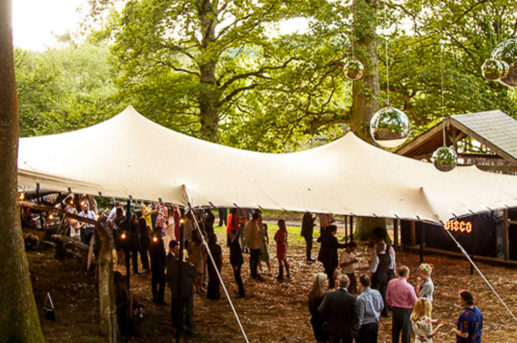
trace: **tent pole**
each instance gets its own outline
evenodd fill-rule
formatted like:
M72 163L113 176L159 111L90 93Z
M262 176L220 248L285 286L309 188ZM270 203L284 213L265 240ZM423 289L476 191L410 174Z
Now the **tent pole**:
M127 229L126 227L127 232L126 239L128 240L132 239L132 232L131 228L132 224L131 203L131 198L128 198L127 205L126 213L127 225ZM125 249L125 256L126 278L128 293L130 289L130 259L129 255L130 249ZM126 242L126 247L128 244L128 242Z
M421 265L424 261L424 248L423 250L424 243L424 239L425 231L423 226L421 222L420 229L420 263Z
M513 319L517 322L517 318L511 310L499 295L484 275L474 263L468 254L458 241L457 241L449 230L444 230L455 243L460 250L462 252L479 274L499 300L510 314Z
M353 242L354 240L354 217L350 216L350 241Z
M397 219L393 219L393 227L394 237L393 244L394 246L398 246L398 221Z
M221 275L218 270L213 257L210 251L207 243L203 235L200 234L202 242L205 247L210 260L213 265L221 284L229 303L237 322L246 343L249 343L249 341L243 327L229 294L227 290ZM185 189L185 194L189 200L188 209L192 215L197 229L201 232L201 229L194 214L189 197Z
M177 319L176 328L176 343L180 343L180 329L183 325L184 318L183 313L183 298L181 295L182 271L183 254L184 244L184 223L180 224L179 251L178 262L177 260L178 266L178 276L177 280L178 298L178 306L177 310L181 313L175 315ZM171 301L171 306L173 306L172 302L175 300L172 296ZM192 214L195 220L193 212Z
M471 258L473 262L474 260L474 240L475 242L474 235L476 230L473 230L471 235L470 238L471 242L470 247ZM473 265L471 262L470 269L470 275L472 275L474 274L474 270Z
M345 226L344 224L345 228L345 243L348 243L348 217L349 216L345 215L344 220Z

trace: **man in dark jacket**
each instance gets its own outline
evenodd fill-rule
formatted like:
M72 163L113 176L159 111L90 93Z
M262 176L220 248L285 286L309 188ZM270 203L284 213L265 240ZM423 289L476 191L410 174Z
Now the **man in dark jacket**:
M243 258L241 248L238 239L237 239L235 230L231 230L229 235L230 241L230 262L232 266L234 274L235 280L238 286L238 298L245 298L245 292L241 275L241 269L243 262Z
M152 288L153 302L159 305L167 305L164 301L165 276L166 260L166 255L163 241L161 235L161 231L157 230L158 231L154 234L150 244L149 250L151 261L152 283Z
M338 228L334 225L329 225L326 229L322 234L318 240L321 244L320 250L318 256L318 260L323 263L324 269L329 281L329 288L334 288L334 281L333 276L336 269L338 265L338 257L337 248L344 248L346 244L340 244L335 236Z
M318 308L318 311L331 338L329 342L336 343L352 343L357 334L359 327L359 322L356 310L356 298L352 295L348 293L347 288L350 282L347 274L341 274L338 279L339 284L337 290L327 292Z
M192 265L184 261L179 260L179 244L175 241L171 241L169 245L169 249L171 253L167 256L167 278L169 286L171 289L171 313L173 324L177 330L185 330L188 336L198 336L199 334L194 331L192 322L193 316L193 279L197 276L197 272Z

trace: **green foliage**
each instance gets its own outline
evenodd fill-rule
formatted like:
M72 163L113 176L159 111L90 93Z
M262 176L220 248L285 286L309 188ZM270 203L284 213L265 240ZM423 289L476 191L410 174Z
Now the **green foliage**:
M517 116L517 103L511 96L512 90L495 82L486 81L482 76L481 67L497 43L512 35L513 25L517 19L517 3L510 1L487 2L469 1L436 1L422 0L407 2L402 12L392 8L390 20L399 21L404 19L411 22L411 35L398 30L389 36L389 60L390 102L405 111L412 119L416 134L434 125L441 117L453 114L476 112L499 109L513 116ZM381 87L386 97L387 82L385 71L386 57L383 43L379 50ZM442 108L442 90L444 106Z
M357 0L355 10L346 2L321 0L292 2L271 0L201 1L130 0L117 12L109 0L96 0L91 13L97 13L106 8L113 11L104 31L88 33L100 44L75 46L38 53L16 50L16 67L20 109L21 132L23 136L61 132L87 126L109 118L130 104L150 119L180 132L240 148L269 152L292 151L337 138L348 131L351 118L352 84L343 74L342 68L347 58L364 54L359 45L353 52L350 42L360 39L379 39L377 48L381 94L377 102L381 108L387 96L385 37L388 36L390 105L405 110L413 123L413 136L433 125L444 115L482 111L498 108L513 116L517 115L516 91L483 79L480 68L496 44L512 35L517 16L517 3L506 0L496 2L419 0L390 3L385 9L380 3ZM282 21L303 16L308 20L309 28L306 32L279 34L276 29ZM365 63L365 75L372 75L375 62ZM376 20L379 38L366 22ZM360 89L362 95L377 95L372 88ZM361 20L352 24L352 9Z
M255 150L278 151L287 144L296 142L304 135L312 135L344 121L349 103L343 99L348 89L339 67L349 42L340 25L322 25L323 20L328 24L342 14L343 8L323 1L303 1L296 3L266 0L258 1L207 1L203 2L146 0L128 2L109 27L114 42L112 50L116 70L122 71L116 82L121 91L121 99L129 101L149 118L178 131L231 145ZM304 15L311 12L315 21L310 34L294 34L272 38L270 33L282 20Z
M76 129L92 125L113 116L126 106L115 103L114 98L116 92L107 58L107 52L103 47L92 45L81 46L71 46L62 49L48 50L42 53L19 50L15 50L15 64L18 94L20 122L20 136L30 136L57 133Z

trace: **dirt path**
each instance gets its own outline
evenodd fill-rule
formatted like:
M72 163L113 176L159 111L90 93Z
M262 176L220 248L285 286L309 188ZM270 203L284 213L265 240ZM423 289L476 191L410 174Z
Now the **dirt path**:
M257 282L249 278L248 255L244 255L246 262L242 271L247 295L246 299L233 299L250 342L314 342L307 305L307 297L314 274L324 270L320 264L307 265L304 261L304 247L299 245L289 247L288 254L292 275L291 279L280 283L274 277L277 270L277 262L272 260L273 270L271 275L265 275L265 282ZM34 288L38 306L42 306L45 294L48 290L52 295L57 308L57 322L52 322L42 319L43 326L47 342L103 342L97 333L98 307L95 277L80 271L78 263L73 260L62 262L54 261L52 251L28 253L31 269L37 277ZM435 299L433 313L434 318L446 320L451 323L435 338L435 343L455 341L448 333L454 320L461 310L455 303L458 289L467 288L472 291L484 317L483 341L493 343L516 342L514 332L517 325L478 275L470 275L468 263L464 260L429 255L425 260L434 266ZM211 302L202 294L195 296L195 328L202 335L194 339L182 338L181 342L244 342L226 298ZM151 303L150 274L131 275L131 288L136 300L145 306L145 322L142 326L141 336L126 338L126 342L174 342L175 335L171 326L168 306L156 306ZM480 264L481 269L513 311L517 313L517 270ZM396 262L408 265L412 273L409 281L414 284L419 255L399 252ZM223 277L232 297L236 288L229 264L227 247L224 247ZM390 342L391 317L381 319L379 342ZM360 256L357 271L365 271L367 267L367 252L361 247L358 252ZM170 304L170 292L166 290L166 301ZM270 245L271 255L274 256L274 246ZM312 254L317 254L318 245ZM123 274L125 269L117 267ZM224 242L221 234L219 242Z

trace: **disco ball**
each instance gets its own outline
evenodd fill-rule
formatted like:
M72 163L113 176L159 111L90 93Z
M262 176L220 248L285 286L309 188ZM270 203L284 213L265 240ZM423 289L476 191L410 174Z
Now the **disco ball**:
M482 69L482 74L485 79L489 81L496 81L500 79L504 74L505 72L505 68L503 65L504 62L502 62L496 59L490 58L485 61L482 66L481 71Z
M344 66L344 69L346 77L351 80L356 80L360 79L363 75L364 67L362 63L358 60L354 58L348 60Z
M457 164L457 156L456 152L452 149L444 146L437 149L432 155L431 159L435 167L439 170L445 172L449 171L455 168Z
M375 113L370 122L370 133L374 141L379 145L386 148L394 148L404 143L409 136L410 132L410 125L408 117L404 112L392 107L386 107Z
M517 38L512 38L505 41L501 43L493 50L491 55L492 59L496 59L500 61L506 62L508 66L508 72L506 76L500 78L499 82L507 86L514 87L517 85Z

